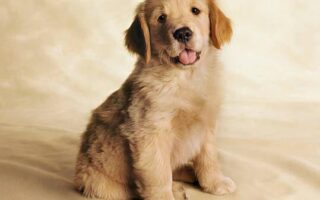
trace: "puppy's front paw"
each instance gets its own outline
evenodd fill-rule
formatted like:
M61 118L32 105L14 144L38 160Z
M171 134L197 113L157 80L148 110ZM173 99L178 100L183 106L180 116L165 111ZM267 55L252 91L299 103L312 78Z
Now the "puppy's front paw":
M237 187L233 180L230 178L222 175L218 177L214 180L214 182L211 186L202 188L206 191L206 192L211 193L215 195L222 195L229 194L235 192Z

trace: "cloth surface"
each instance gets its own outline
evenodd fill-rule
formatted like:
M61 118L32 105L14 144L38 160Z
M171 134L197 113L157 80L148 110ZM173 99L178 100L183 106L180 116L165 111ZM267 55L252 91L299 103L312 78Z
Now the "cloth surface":
M73 189L72 180L76 155L79 146L80 136L86 125L92 109L99 105L109 94L118 88L133 68L135 58L130 56L124 47L123 34L133 18L133 11L139 1L117 0L40 0L1 0L0 5L0 200L54 200L61 199L68 200L85 199ZM314 200L320 198L320 26L320 2L316 0L272 0L266 1L244 0L220 0L219 5L232 20L235 33L232 42L221 51L220 59L225 66L226 100L221 114L218 132L219 155L224 173L233 178L239 187L235 194L219 197L203 193L197 188L187 186L190 199L201 200L302 200Z

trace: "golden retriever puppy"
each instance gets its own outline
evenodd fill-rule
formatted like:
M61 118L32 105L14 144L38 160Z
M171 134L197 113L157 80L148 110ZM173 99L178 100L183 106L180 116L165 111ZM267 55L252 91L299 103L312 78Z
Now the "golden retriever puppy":
M140 198L149 200L162 200L187 199L181 187L173 187L173 180L189 182L198 181L201 187L206 192L219 195L235 192L236 187L233 181L222 174L218 164L214 133L222 93L220 87L221 67L217 61L218 49L231 38L232 32L230 21L217 6L214 0L147 0L138 6L136 16L131 26L127 31L125 40L127 48L139 56L134 70L119 90L115 92L101 105L93 111L92 118L82 138L82 142L76 165L75 183L77 188L87 196L114 200Z

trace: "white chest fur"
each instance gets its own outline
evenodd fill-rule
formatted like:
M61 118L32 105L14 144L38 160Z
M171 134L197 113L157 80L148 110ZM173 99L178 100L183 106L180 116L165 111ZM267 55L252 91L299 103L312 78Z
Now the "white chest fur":
M210 91L213 87L212 82L208 80L208 76L203 74L198 74L198 77L193 77L189 79L185 79L180 82L181 86L173 98L175 113L172 120L172 130L174 135L174 139L171 160L171 164L173 168L186 164L200 152L203 143L206 135L213 128L212 125L215 120L215 111L218 103L215 101L219 99L218 91Z

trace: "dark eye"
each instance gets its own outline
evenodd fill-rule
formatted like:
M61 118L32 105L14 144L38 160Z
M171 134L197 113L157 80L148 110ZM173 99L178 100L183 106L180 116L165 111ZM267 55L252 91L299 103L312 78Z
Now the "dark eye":
M192 10L191 10L194 15L199 15L201 12L198 8L194 7L193 6Z
M167 15L163 14L159 16L158 21L160 23L165 23L167 18Z

